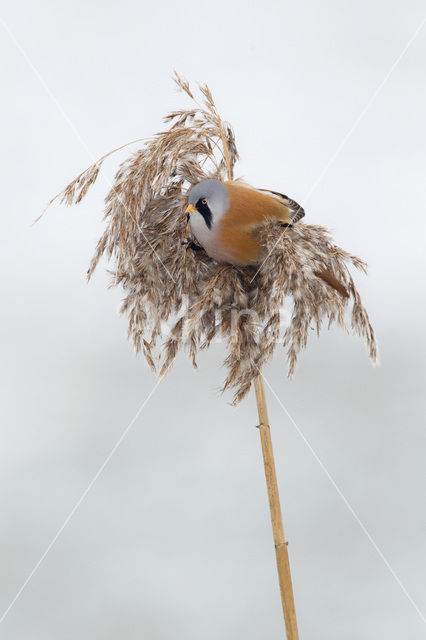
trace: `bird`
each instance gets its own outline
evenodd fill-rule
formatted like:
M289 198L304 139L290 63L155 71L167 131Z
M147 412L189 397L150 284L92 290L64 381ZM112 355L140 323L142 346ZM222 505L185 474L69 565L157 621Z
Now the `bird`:
M241 267L261 264L262 250L256 231L266 219L277 220L283 228L290 228L306 215L304 209L294 200L279 192L256 188L240 180L221 181L216 179L206 179L196 184L189 190L188 205L186 209L187 221L194 237L209 256L219 262L226 263ZM331 271L320 265L314 273L344 297L348 297L348 292ZM201 248L189 241L187 245L194 249Z

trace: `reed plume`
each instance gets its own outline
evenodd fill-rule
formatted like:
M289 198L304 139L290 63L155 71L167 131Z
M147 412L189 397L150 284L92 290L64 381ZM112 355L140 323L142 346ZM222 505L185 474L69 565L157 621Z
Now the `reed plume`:
M277 343L282 342L287 349L288 373L293 376L299 351L306 346L310 327L314 326L318 333L324 321L329 326L334 322L365 338L371 360L376 360L376 344L373 330L348 267L367 270L364 262L336 246L325 228L300 222L285 231L272 221L265 222L259 232L264 252L263 262L257 267L240 267L217 263L203 251L192 251L185 246L187 193L193 185L207 178L225 180L232 176L238 155L232 127L220 118L210 91L206 85L198 85L198 99L186 80L175 73L176 86L192 100L192 108L169 113L165 118L166 129L143 142L142 146L120 165L105 200L105 230L98 242L88 273L89 280L104 253L112 264L112 286L121 286L125 294L121 310L129 319L128 333L137 352L142 351L152 369L166 373L180 349L186 349L195 367L197 354L219 337L227 341L228 353L225 362L227 373L222 389L233 389L236 404L247 394L253 381L273 354ZM79 203L96 180L103 163L112 151L83 172L53 199L70 205ZM316 275L321 268L333 272L349 295L343 296ZM282 309L288 307L291 317L289 325L281 331ZM169 335L164 335L164 324L173 322Z

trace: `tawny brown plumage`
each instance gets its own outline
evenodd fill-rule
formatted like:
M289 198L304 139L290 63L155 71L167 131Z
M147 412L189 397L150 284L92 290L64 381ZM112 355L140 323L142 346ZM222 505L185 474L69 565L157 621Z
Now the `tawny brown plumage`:
M293 200L277 192L263 189L257 189L239 180L229 180L224 182L209 180L199 183L189 194L189 203L186 212L191 220L189 224L197 239L208 255L219 262L223 262L242 267L261 264L266 257L263 250L259 232L263 224L269 220L281 223L277 228L277 235L287 232L282 226L291 227L305 215L304 210ZM348 297L348 291L331 270L319 264L314 274L344 297ZM213 207L214 215L209 207Z
M290 212L287 206L277 198L265 192L261 192L236 181L228 181L224 183L230 200L229 209L220 222L219 238L226 250L235 257L234 264L244 266L259 262L261 249L257 232L261 224L267 219L273 219L290 224L291 220Z
M344 286L329 269L322 268L314 271L314 275L320 278L332 287L337 291L344 297L349 297L349 294L347 290Z

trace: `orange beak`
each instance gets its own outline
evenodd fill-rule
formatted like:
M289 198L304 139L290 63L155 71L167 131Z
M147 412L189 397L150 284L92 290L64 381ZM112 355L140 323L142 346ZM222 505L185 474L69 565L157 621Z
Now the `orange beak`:
M187 221L185 229L185 236L188 237L190 232L189 231L189 225L190 213L194 211L197 212L197 208L192 205L188 205L188 206L185 211L187 217Z

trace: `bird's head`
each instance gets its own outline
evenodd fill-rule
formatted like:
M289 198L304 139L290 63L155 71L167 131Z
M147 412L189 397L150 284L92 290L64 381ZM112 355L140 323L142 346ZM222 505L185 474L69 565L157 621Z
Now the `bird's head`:
M229 207L229 196L223 183L214 179L207 179L195 185L189 192L188 205L186 212L191 228L195 229L204 226L211 230L223 216L227 211Z

